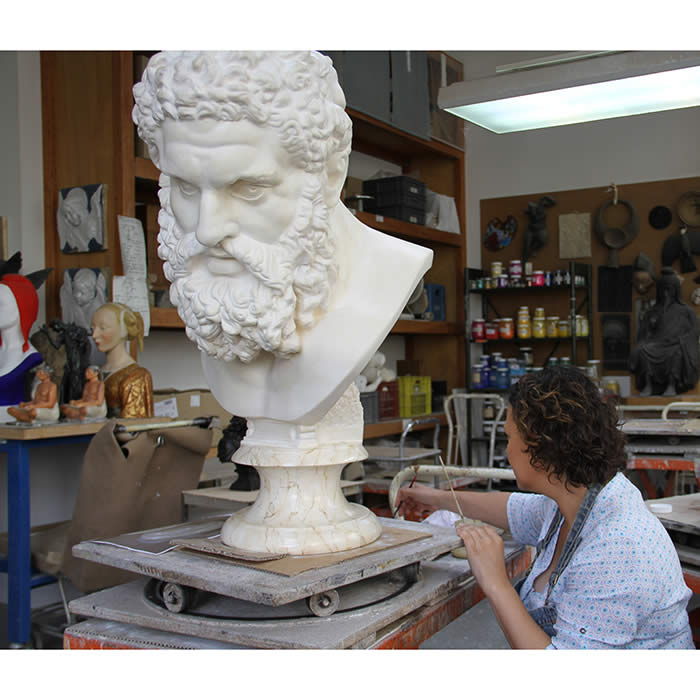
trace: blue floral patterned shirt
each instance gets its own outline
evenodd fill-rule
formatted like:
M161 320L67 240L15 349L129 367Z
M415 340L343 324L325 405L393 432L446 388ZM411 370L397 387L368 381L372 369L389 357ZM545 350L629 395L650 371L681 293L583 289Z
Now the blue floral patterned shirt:
M684 582L678 557L670 537L656 517L648 511L639 491L622 473L618 473L601 491L581 532L582 540L554 588L548 603L557 610L556 633L549 648L566 649L643 648L694 649L686 608L692 593ZM557 509L556 502L543 495L512 493L507 502L508 519L512 536L519 543L533 545L544 538ZM555 535L539 557L519 592L526 609L532 610L543 605L546 592L533 591L533 582L551 563L557 540Z

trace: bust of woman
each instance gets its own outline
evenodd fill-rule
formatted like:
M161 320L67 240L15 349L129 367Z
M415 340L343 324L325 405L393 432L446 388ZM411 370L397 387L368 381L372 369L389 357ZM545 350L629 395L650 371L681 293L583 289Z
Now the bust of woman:
M91 325L93 338L98 349L106 355L106 362L102 369L105 387L105 397L108 417L131 418L152 417L154 413L152 379L149 371L138 365L127 351L126 341L137 341L142 351L144 326L142 316L122 303L107 303L99 308L92 317Z
M28 340L31 327L36 319L38 311L38 298L34 284L26 277L19 274L12 273L3 275L0 279L0 421L8 421L7 407L17 405L25 399L26 381L29 371L42 362L42 356Z

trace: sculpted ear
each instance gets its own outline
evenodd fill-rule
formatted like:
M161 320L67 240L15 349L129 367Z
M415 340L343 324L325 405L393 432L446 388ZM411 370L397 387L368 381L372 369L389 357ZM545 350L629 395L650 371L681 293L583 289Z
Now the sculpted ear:
M326 205L330 207L335 206L340 199L341 192L346 178L348 166L348 155L335 154L330 157L327 167L327 179L325 197Z

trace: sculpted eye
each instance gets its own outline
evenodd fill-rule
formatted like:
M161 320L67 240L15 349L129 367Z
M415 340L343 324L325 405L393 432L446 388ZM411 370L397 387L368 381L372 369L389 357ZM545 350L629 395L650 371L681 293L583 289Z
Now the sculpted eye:
M240 181L231 186L231 194L236 197L249 201L254 201L262 197L266 188L264 185L244 181Z
M191 197L199 191L197 187L186 182L178 179L176 182L179 190L181 194L187 197Z

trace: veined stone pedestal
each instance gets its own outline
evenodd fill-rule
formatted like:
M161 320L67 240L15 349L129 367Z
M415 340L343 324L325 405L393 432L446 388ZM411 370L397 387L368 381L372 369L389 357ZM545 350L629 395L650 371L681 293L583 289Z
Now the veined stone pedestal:
M322 420L314 426L301 426L274 420L260 419L248 420L248 433L233 458L233 462L254 466L260 475L259 495L253 505L232 515L223 526L221 534L222 542L229 546L254 552L306 555L336 552L361 547L378 539L381 534L381 526L377 517L366 507L347 501L340 488L340 476L345 464L366 458L367 454L362 444L363 416L357 387L352 383L341 398Z

